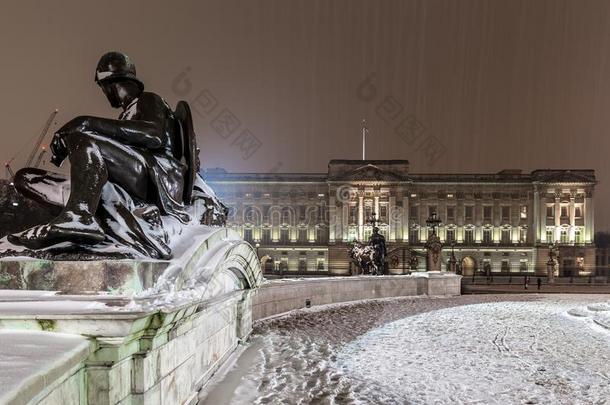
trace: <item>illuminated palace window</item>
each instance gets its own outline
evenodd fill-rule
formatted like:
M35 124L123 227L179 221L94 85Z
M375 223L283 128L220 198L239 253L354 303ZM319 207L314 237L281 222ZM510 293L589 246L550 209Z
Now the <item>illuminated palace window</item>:
M519 241L522 243L526 243L527 241L527 228L522 227L519 231Z
M582 218L582 206L578 205L576 205L575 208L575 217L578 218Z
M386 204L380 206L379 219L378 217L379 221L383 222L387 222L387 217L388 209Z
M547 218L554 218L554 205L547 205L546 208L546 214Z
M582 243L582 232L579 227L575 231L575 243Z
M379 226L379 233L385 237L387 238L388 236L388 230L387 226L382 224L382 225Z
M488 228L483 230L483 243L489 244L492 243L492 229L491 229Z
M508 244L511 242L510 237L510 229L509 229L506 228L501 230L501 243L504 244Z
M298 231L298 242L301 243L306 243L307 241L307 228L299 228Z
M446 230L446 241L447 243L451 243L455 241L455 229L451 228Z
M357 227L353 226L350 226L348 230L348 241L352 241L357 240L358 236L358 231Z
M501 262L501 271L505 272L509 272L510 271L510 267L509 260L507 259L503 259Z
M470 229L466 229L464 233L464 243L467 244L473 244L474 242L474 229L468 228Z
M566 229L562 229L560 232L560 242L563 243L568 243L569 241L568 236L568 232Z
M325 269L325 259L323 258L317 258L317 265L316 267L318 271L324 271Z
M546 238L547 242L554 242L555 238L554 237L554 232L553 228L547 228L546 231Z
M349 223L353 224L357 224L358 222L358 207L354 204L350 204L349 209Z
M523 219L527 219L527 206L525 205L521 205L520 210L520 218Z
M527 259L521 259L520 262L519 271L522 272L527 272L528 270L528 263Z
M261 243L264 244L270 244L271 242L271 229L267 228L263 228L262 231Z
M326 244L328 241L328 233L326 228L321 226L316 228L316 241L321 244Z
M419 241L419 230L415 228L411 228L410 230L409 228L409 243L412 244L417 244Z
M369 239L372 234L372 226L365 226L364 229L364 239L365 241Z
M561 218L568 218L568 206L566 205L561 205Z
M280 231L280 238L279 242L283 244L288 244L289 242L289 229L287 228L281 228Z

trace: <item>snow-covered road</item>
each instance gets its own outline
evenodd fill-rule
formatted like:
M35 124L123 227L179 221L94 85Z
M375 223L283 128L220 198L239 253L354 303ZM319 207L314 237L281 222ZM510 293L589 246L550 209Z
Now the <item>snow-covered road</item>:
M300 311L262 324L257 329L250 346L240 360L247 358L226 374L223 382L202 396L202 403L369 404L444 404L448 403L513 404L537 403L562 404L610 404L610 330L604 327L610 325L610 296L549 295L545 296L468 296L440 299L417 298L369 302Z

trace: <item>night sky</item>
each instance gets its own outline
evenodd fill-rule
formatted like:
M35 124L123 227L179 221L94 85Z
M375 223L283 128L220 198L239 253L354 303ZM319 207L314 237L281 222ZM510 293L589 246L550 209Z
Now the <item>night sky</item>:
M164 1L43 2L3 0L0 18L2 137L0 143L0 159L7 160L21 150L13 166L19 169L50 112L59 107L58 126L77 115L117 116L93 81L98 56L109 50L122 50L131 57L148 89L159 93L173 106L180 98L192 102L204 167L223 167L230 171L325 172L330 158L361 158L360 125L365 116L369 127L367 157L374 159L409 159L412 172L494 172L511 167L528 171L539 168L595 169L600 182L596 197L596 230L610 229L608 170L610 111L610 1L488 1L483 0L407 1Z

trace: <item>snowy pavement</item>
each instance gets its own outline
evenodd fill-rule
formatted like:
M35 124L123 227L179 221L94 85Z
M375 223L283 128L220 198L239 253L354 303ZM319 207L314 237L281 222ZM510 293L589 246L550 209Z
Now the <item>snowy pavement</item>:
M437 299L421 298L374 301L331 307L324 310L304 310L260 324L243 356L252 360L226 374L222 383L208 389L201 399L202 404L213 403L374 404L443 404L448 403L479 404L601 404L610 402L610 295L517 295L491 296L487 295Z

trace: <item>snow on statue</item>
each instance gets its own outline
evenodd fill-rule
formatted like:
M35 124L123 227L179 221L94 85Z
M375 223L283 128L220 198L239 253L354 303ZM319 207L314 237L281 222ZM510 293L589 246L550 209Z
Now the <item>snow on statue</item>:
M52 163L59 167L67 158L70 164L70 176L33 168L24 168L17 172L14 181L16 189L22 194L40 203L56 217L49 222L12 235L0 243L0 256L25 255L44 257L69 252L79 255L112 255L120 257L133 257L138 256L167 259L171 257L171 244L173 236L178 238L185 226L224 225L228 209L221 203L199 175L198 151L189 106L182 100L173 111L161 97L154 93L144 91L144 85L136 76L135 66L127 56L118 52L109 52L101 57L95 73L95 80L112 106L123 110L117 120L83 115L70 121L56 132L51 143Z

